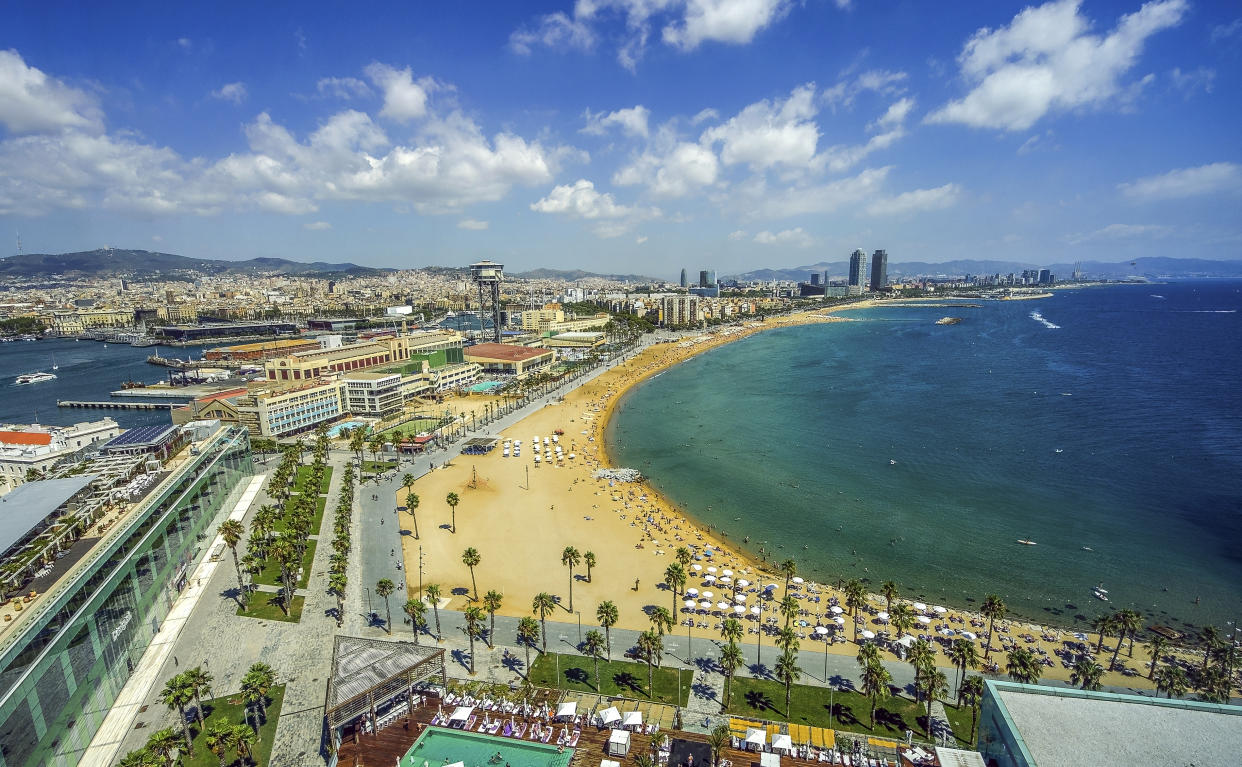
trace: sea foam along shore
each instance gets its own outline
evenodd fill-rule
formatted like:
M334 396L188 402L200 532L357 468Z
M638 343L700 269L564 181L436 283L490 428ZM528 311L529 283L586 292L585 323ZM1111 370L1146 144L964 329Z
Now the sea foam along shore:
M611 465L604 447L605 428L619 401L632 387L695 355L766 329L845 320L835 312L896 303L864 301L828 309L797 313L653 345L606 373L566 394L563 401L551 402L498 435L524 443L523 457L464 456L420 479L414 488L422 500L418 513L421 540L404 537L407 572L417 573L420 546L424 557L424 582L440 584L448 608L460 610L473 603L472 583L477 580L480 594L493 589L504 595L500 615L530 616L532 599L539 591L555 595L564 609L549 616L556 620L594 625L595 606L606 599L618 605L621 627L641 630L649 627L647 612L653 605L673 608L677 620L685 617L662 581L678 545L711 546L716 555L695 564L733 570L735 578L781 585L785 580L693 520L692 512L681 511L646 483L611 485L592 476L595 469ZM559 428L577 457L562 465L533 465L529 438L550 436ZM561 555L568 546L594 553L597 563L588 577L582 563L575 570L572 612L569 608L569 570L561 564ZM1028 626L1036 641L1025 645L1051 653L1060 646L1057 630L1014 622L1014 626ZM456 535L448 531L449 512L443 501L449 491L460 495ZM811 623L836 591L817 584L819 602L806 604ZM472 574L460 560L465 547L475 548L483 558ZM981 616L954 609L945 614L962 620L951 625L960 627ZM685 585L699 590L699 596L719 590L692 577ZM1133 686L1143 681L1110 673L1106 682ZM1045 672L1050 678L1068 678L1069 671L1056 664ZM847 655L856 653L851 643L837 643L829 651ZM710 627L696 630L701 637L718 619L698 617ZM883 599L873 594L871 602L883 609ZM412 519L402 514L403 527L412 527ZM1141 646L1134 657L1141 672Z

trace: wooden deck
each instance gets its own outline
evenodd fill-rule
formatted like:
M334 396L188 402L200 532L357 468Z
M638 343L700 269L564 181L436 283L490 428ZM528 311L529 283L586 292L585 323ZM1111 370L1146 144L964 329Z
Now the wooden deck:
M356 737L350 732L346 733L338 752L338 764L342 767L392 767L409 749L437 712L435 704L415 709L406 719L399 719L375 734L358 733ZM651 742L656 735L632 734L629 754L623 757L609 756L604 752L611 729L588 726L583 728L569 767L598 767L601 760L608 759L620 762L623 767L633 767L635 755L650 754ZM759 767L759 753L725 747L720 758L731 762L732 767ZM702 734L662 728L659 734L690 741L707 742L707 736ZM827 763L782 755L781 767L824 767ZM899 763L895 752L887 758L889 764ZM902 762L900 767L908 767L908 762ZM515 717L515 721L523 721L523 717ZM529 726L525 740L529 741Z

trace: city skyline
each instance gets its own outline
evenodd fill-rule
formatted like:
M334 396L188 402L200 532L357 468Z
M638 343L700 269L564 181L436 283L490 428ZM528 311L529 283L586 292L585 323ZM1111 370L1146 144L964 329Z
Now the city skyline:
M364 6L349 24L313 6L293 20L276 8L227 8L211 16L187 8L154 16L136 10L74 11L81 23L50 26L45 5L18 4L0 40L0 226L28 252L72 252L108 244L208 258L279 257L407 268L496 258L514 271L544 267L669 275L671 264L710 264L719 274L846 259L857 243L882 241L898 261L941 262L973 256L1036 263L1122 260L1173 253L1236 259L1242 171L1235 137L1242 22L1233 9L1179 0L891 9L852 3L615 2L497 6L484 15L457 8L386 9L383 25L368 24Z

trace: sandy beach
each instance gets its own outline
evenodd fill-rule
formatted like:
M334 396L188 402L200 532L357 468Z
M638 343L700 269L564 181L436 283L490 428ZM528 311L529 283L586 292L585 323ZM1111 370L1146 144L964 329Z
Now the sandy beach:
M421 497L416 519L420 538L405 536L404 554L415 598L421 547L424 584L439 583L449 609L464 610L473 595L470 570L460 561L465 548L474 547L482 557L474 572L480 596L491 589L503 593L502 615L530 615L533 596L542 591L558 597L562 608L553 619L596 627L595 610L602 600L616 603L622 628L649 629L647 611L652 605L669 608L679 623L688 618L662 581L679 545L710 546L715 555L694 561L704 569L689 579L685 587L712 592L711 602L733 601L732 585L703 582L708 567L733 571L732 579L746 579L751 590L759 584L777 584L776 597L779 601L784 578L762 570L760 564L735 551L686 516L645 483L624 483L592 478L597 469L610 466L602 434L614 406L629 388L673 365L717 346L775 327L847 320L839 312L876 305L866 300L847 306L794 314L649 347L626 362L544 406L498 436L521 441L521 457L503 457L500 447L486 456L460 456L417 481L413 490ZM1044 678L1068 679L1070 673L1053 653L1071 633L1016 621L999 622L991 658L1005 668L1005 654L996 651L1002 635L1052 659L1054 665L1045 667ZM807 583L790 590L804 604L808 638L821 615L830 623L829 598L843 596L823 584ZM929 633L940 627L983 633L980 617L954 608L937 614L928 604ZM1129 676L1110 671L1103 683L1149 688L1144 646L1137 642L1132 660L1123 649L1119 659L1139 673ZM567 545L594 554L597 563L588 576L585 563L575 568L570 610L570 574L560 558ZM531 440L551 439L558 429L565 460L535 463ZM716 614L696 614L695 636L718 636ZM876 632L883 628L873 613L885 609L883 598L874 597L865 627ZM455 534L449 530L450 509L444 500L450 491L459 494ZM840 640L828 651L853 656L858 645ZM452 399L453 406L462 411L483 402L482 397ZM758 604L757 594L743 589L746 608ZM1115 640L1106 640L1101 663L1106 666ZM402 512L402 527L413 529L414 519ZM802 641L802 649L821 649L819 642ZM852 640L853 629L847 624L840 635ZM941 649L938 664L950 665ZM404 489L396 500L404 506ZM687 630L683 622L674 632Z

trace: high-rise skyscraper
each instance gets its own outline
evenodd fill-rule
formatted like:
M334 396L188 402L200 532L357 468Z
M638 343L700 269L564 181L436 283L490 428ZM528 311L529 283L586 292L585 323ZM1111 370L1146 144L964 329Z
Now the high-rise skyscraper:
M820 280L821 276L819 273L812 273L810 276L810 285L816 286L820 284Z
M684 288L687 287L687 272L685 268L682 268L680 274L680 286Z
M704 288L713 287L716 285L716 278L714 270L701 270L699 278L699 286Z
M886 272L887 262L887 254L885 250L876 250L873 254L871 262L871 270L870 291L878 291L884 288L887 284L887 276Z
M848 295L859 295L866 289L868 262L866 253L861 249L855 249L850 258L848 285Z

